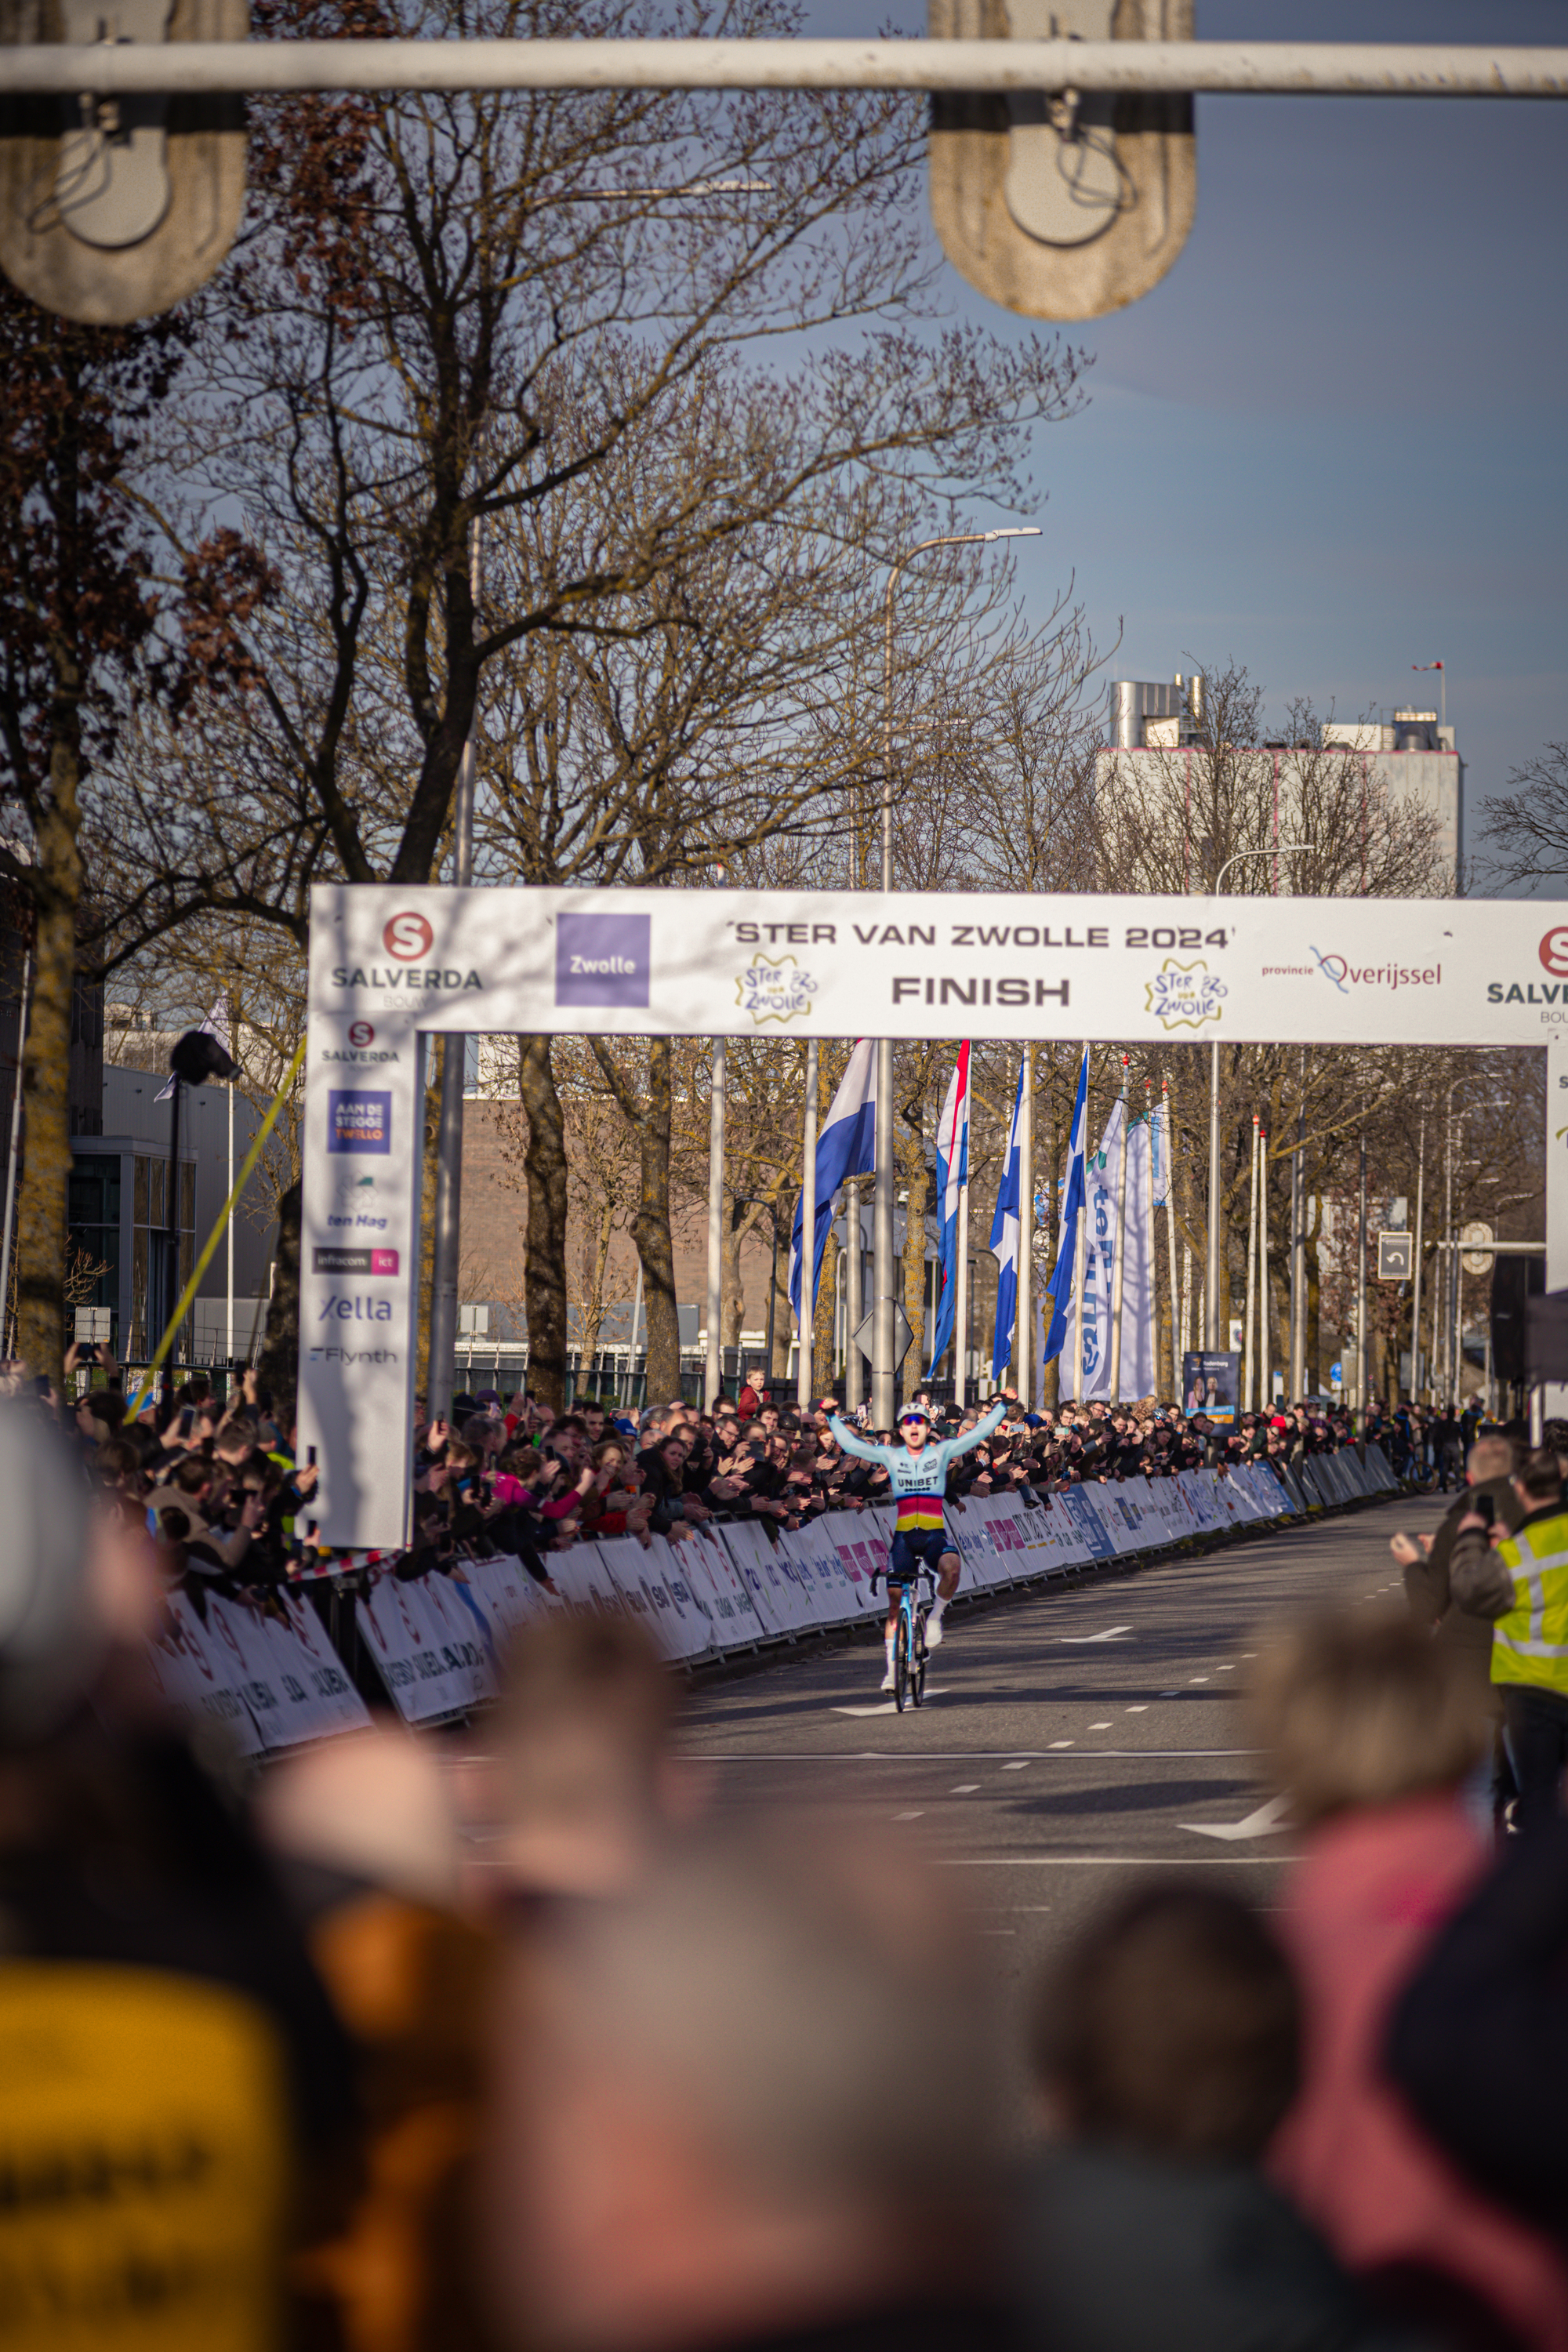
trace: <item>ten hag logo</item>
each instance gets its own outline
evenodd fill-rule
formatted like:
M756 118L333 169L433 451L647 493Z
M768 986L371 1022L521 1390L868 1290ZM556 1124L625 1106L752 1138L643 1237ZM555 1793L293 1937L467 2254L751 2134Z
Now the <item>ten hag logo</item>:
M1568 927L1560 925L1548 932L1540 942L1539 959L1545 971L1555 976L1568 976Z
M387 953L401 961L413 961L428 955L433 945L434 935L432 927L427 919L416 912L407 911L393 916L383 929L383 943Z

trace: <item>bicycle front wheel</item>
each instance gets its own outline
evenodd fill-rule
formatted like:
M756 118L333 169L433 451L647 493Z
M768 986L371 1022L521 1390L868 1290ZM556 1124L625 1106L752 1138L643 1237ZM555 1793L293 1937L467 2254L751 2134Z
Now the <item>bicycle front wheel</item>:
M913 1654L911 1658L910 1686L914 1705L918 1709L923 1703L928 1655L925 1639L925 1613L923 1610L916 1616Z
M894 1665L894 1692L896 1710L900 1714L904 1712L910 1701L911 1667L910 1616L908 1611L900 1610L896 1631Z

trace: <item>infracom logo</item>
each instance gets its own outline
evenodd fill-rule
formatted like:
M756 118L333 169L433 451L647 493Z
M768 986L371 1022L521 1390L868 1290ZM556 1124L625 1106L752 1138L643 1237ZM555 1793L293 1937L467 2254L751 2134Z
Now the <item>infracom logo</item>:
M387 953L399 961L411 962L428 955L433 946L434 934L432 926L423 915L410 910L396 914L388 920L383 930L383 943Z

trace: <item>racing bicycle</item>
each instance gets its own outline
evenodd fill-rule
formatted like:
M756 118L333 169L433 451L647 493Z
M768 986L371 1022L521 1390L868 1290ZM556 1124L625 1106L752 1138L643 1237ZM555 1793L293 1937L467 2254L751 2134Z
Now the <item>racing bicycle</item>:
M931 1596L921 1592L921 1581L935 1586L931 1570L921 1560L901 1582L901 1596L895 1636L894 1663L894 1696L896 1710L901 1714L911 1704L918 1708L923 1702L928 1658L925 1632ZM872 1580L873 1598L878 1579Z

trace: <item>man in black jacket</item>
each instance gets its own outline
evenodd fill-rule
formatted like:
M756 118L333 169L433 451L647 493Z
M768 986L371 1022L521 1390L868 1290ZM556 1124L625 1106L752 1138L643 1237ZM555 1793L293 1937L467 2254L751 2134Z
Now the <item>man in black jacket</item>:
M1489 1496L1495 1518L1511 1533L1517 1528L1525 1512L1510 1482L1523 1452L1512 1439L1497 1434L1476 1442L1467 1458L1465 1488L1431 1538L1414 1538L1402 1531L1391 1538L1390 1550L1403 1570L1405 1597L1415 1622L1432 1630L1436 1640L1460 1655L1489 1712L1498 1712L1490 1672L1492 1636L1490 1622L1457 1606L1449 1587L1449 1566L1459 1523L1479 1499Z

